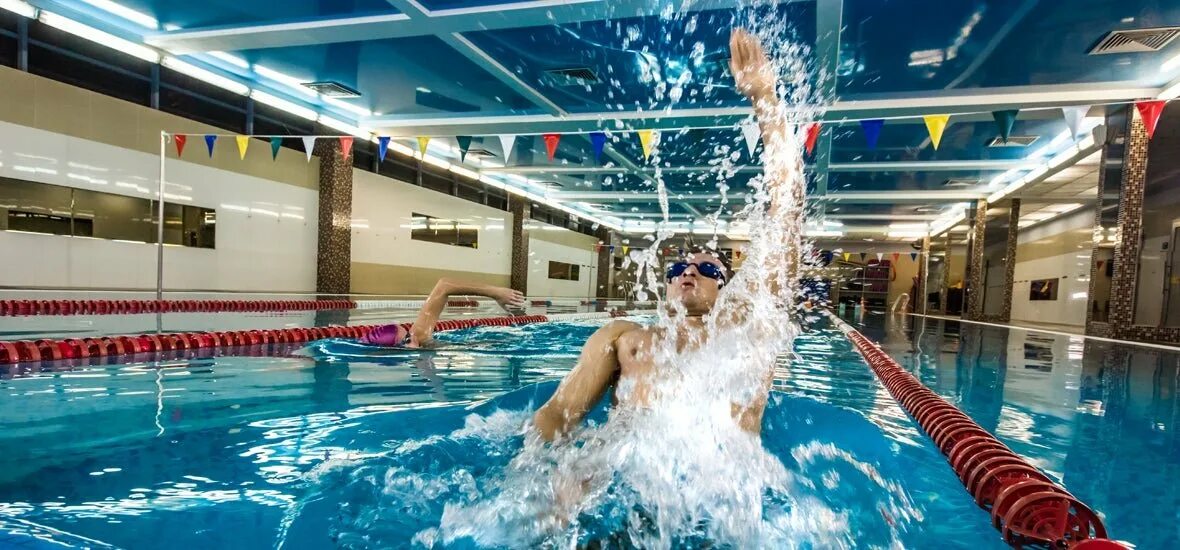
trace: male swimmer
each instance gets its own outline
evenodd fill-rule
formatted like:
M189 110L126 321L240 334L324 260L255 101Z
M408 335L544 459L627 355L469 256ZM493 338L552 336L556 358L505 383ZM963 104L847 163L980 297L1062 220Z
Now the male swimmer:
M710 313L722 292L734 292L733 285L727 285L730 273L723 258L708 251L696 251L670 267L666 274L666 301L681 304L688 315L673 334L627 321L615 321L600 329L587 340L576 367L563 379L555 393L534 415L533 425L545 441L554 441L571 432L611 388L626 384L628 391L615 393L616 407L646 407L661 371L654 365L653 354L662 342L707 342L706 316ZM777 79L772 65L757 38L737 28L731 36L731 68L738 88L753 104L760 127L767 155L781 154L785 147L787 127L782 115L783 104L776 92ZM772 379L772 365L767 365L764 387L751 401L733 404L732 411L736 424L749 433L759 434ZM790 181L787 163L766 158L764 176L769 194L773 197L784 194L773 192ZM789 274L795 250L787 250L780 257L781 266L771 266ZM768 218L772 220L787 207L781 200L771 199ZM745 314L738 311L726 311L734 319Z
M507 288L442 278L437 283L419 311L416 319L408 330L398 324L385 325L374 330L360 340L363 344L393 347L416 348L428 348L434 345L433 335L435 327L451 295L483 296L494 299L507 312L525 307L524 295L520 292Z

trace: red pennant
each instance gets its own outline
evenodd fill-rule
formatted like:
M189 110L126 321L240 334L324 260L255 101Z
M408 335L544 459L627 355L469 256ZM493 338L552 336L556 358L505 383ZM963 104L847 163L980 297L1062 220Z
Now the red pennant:
M899 262L900 254L900 253L896 252L892 253L892 259L894 263L895 263Z
M554 160L555 155L561 136L558 134L549 133L542 136L546 147L548 158L551 162Z
M1149 101L1137 102L1136 106L1144 122L1149 140L1153 137L1158 121L1167 102L1161 100L1159 101Z
M821 124L817 122L808 125L805 146L807 154L812 154L821 130Z
M341 150L342 158L347 161L350 157L353 144L354 138L350 136L343 136L339 138Z
M184 148L186 144L187 140L187 135L178 134L173 136L177 151L177 155L178 157L182 156Z

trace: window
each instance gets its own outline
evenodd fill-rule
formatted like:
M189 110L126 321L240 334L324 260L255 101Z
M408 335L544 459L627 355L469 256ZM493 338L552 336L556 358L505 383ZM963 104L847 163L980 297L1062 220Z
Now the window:
M157 202L149 199L6 178L0 178L0 229L36 233L151 243L155 243L157 231L156 222ZM216 210L189 205L164 203L164 243L197 248L215 248Z
M1058 292L1059 282L1058 278L1053 279L1035 280L1030 282L1030 301L1056 300Z
M463 223L465 220L448 220L417 213L412 213L411 226L411 239L416 240L470 248L478 248L478 231L477 226Z
M575 281L580 279L580 267L579 265L553 261L549 261L548 268L548 279L573 280Z

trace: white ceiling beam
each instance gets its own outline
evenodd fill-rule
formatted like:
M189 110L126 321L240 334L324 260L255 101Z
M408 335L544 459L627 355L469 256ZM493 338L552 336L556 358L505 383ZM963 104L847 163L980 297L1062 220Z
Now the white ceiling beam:
M539 0L430 11L413 0L389 0L390 4L403 13L361 17L343 17L258 25L229 25L164 32L146 37L147 43L180 54L221 50L228 51L362 41L554 25L651 15L651 0ZM684 12L732 8L740 4L739 0L671 0L673 9ZM418 12L425 17L414 17ZM779 0L785 2L802 0Z
M809 195L808 199L821 199L834 203L844 204L857 203L920 203L961 202L975 200L986 197L986 193L963 191L867 191L865 192L834 192L821 197ZM654 202L659 200L659 193L651 192L605 191L556 191L545 194L547 198L565 201L608 201L631 202ZM684 201L699 202L719 201L721 197L720 193L709 192L691 193L680 191L669 191L668 196L671 203ZM746 199L746 193L730 193L726 195L730 202L740 202Z
M858 163L833 163L828 166L829 172L855 173L860 172L933 172L956 171L985 171L1030 170L1039 166L1042 162L1020 159L1008 160L925 161L868 162ZM493 173L539 174L559 175L580 174L584 175L633 173L654 174L657 169L653 167L638 167L632 166L513 166L498 168L483 168L482 172ZM714 165L663 167L658 170L663 174L691 173L708 173L717 169ZM746 165L732 168L737 173L759 173L763 168L759 165ZM804 170L811 171L815 170L815 165L807 165Z

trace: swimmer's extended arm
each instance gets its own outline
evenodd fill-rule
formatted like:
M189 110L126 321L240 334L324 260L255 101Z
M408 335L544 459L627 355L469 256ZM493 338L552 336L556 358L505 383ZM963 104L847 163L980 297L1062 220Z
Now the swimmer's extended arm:
M614 321L595 332L587 341L576 366L562 381L554 395L534 415L534 426L545 441L553 441L566 433L579 423L584 417L603 397L619 373L618 347L617 342L620 336L629 331L639 329L639 325L626 321Z
M524 296L520 292L506 288L483 284L459 281L442 277L436 284L420 310L411 330L411 338L419 344L429 341L432 337L435 326L447 304L449 297L453 295L473 295L489 297L494 299L504 308L524 306Z

